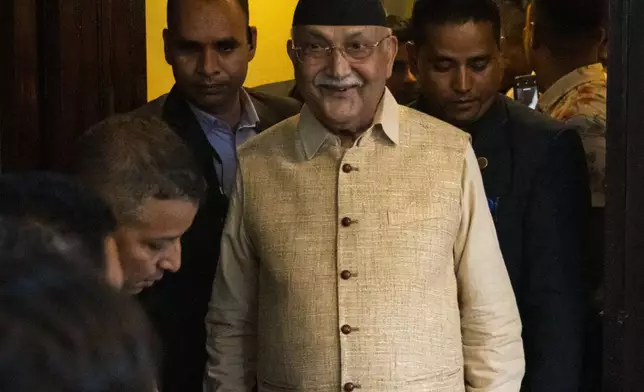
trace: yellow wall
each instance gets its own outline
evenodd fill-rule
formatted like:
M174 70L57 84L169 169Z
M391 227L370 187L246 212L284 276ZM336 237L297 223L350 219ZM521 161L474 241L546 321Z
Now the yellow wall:
M246 85L251 87L263 84L292 79L293 75L292 66L286 52L286 43L289 38L292 19L297 0L250 0L251 24L258 27L258 45L257 54L250 67ZM171 70L164 60L162 36L162 31L166 25L166 0L146 0L148 89L148 96L151 100L169 91L173 83Z
M383 3L388 12L388 13L408 18L410 17L413 9L414 0L383 0Z

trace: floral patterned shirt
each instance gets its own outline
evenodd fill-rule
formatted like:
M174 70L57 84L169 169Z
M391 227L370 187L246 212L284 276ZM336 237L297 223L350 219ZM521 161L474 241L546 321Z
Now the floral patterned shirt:
M601 63L579 68L560 79L541 96L538 109L556 119L578 127L585 150L588 165L593 207L605 207L605 175L607 79L605 71Z

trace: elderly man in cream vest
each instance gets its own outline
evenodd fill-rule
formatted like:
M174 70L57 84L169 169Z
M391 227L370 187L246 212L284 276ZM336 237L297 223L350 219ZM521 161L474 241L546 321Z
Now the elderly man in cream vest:
M300 0L296 9L289 53L295 65L297 83L307 103L299 116L284 121L240 147L237 181L222 242L222 251L207 319L209 360L205 378L205 390L225 392L338 392L342 391L397 392L518 392L524 372L521 325L513 292L498 245L477 162L467 134L433 118L398 105L385 86L399 45L385 25L385 13L379 0Z

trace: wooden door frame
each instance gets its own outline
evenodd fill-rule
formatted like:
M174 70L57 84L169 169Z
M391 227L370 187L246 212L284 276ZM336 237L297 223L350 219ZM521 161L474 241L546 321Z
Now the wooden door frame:
M644 34L640 31L644 20L644 0L610 0L610 27L611 33L609 55L607 163L606 247L605 268L604 349L604 391L637 392L643 390L641 378L644 373L644 56Z

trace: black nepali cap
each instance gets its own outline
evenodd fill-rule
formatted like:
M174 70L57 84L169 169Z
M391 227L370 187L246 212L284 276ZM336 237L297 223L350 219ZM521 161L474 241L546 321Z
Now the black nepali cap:
M299 0L295 12L293 22L293 26L313 25L332 26L387 26L386 13L381 0Z

